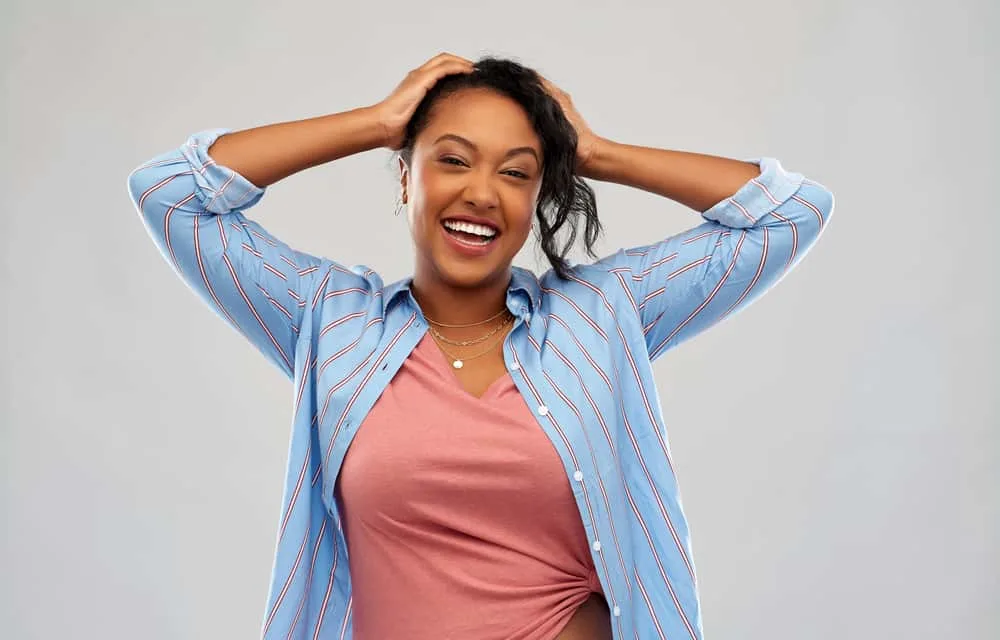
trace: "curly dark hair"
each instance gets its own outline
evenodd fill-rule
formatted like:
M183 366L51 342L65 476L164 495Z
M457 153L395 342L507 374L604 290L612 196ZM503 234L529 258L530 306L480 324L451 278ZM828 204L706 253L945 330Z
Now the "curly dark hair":
M470 88L489 88L511 98L523 108L541 142L543 157L542 181L535 213L538 222L537 233L540 247L558 276L564 278L568 276L569 267L566 257L576 240L579 223L584 222L584 248L589 256L596 257L593 247L603 228L598 218L594 191L576 172L577 134L558 103L545 89L537 72L511 60L487 57L476 61L473 72L446 76L438 81L419 104L409 122L399 154L406 164L410 164L416 137L428 124L432 108L439 100L460 90Z

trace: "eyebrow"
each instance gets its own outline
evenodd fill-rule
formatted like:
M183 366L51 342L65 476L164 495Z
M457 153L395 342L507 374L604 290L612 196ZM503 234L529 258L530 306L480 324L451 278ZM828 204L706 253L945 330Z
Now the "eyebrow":
M475 151L478 151L478 147L474 143L467 139L456 134L444 134L434 141L435 145L444 140L451 140L470 148ZM523 146L510 149L504 154L504 160L519 154L529 154L533 156L538 164L541 164L538 154L534 148L529 146Z

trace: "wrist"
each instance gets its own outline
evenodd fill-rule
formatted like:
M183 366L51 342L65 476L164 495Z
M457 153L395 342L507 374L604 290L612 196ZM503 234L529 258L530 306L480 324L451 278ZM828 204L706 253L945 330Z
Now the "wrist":
M617 143L609 139L594 135L588 142L584 157L581 158L581 162L578 172L583 177L601 180L606 175L609 164L612 160Z
M356 112L365 129L369 132L367 137L372 141L372 145L377 148L382 148L389 147L390 135L383 109L381 103L378 103L360 108Z
M401 147L404 141L406 129L408 122L408 116L402 116L394 111L391 105L383 103L377 103L367 108L378 132L379 140L379 146L397 152Z

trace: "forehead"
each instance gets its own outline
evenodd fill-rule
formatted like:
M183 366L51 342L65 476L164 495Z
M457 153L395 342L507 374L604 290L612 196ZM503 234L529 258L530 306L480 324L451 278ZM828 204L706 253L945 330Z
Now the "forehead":
M492 150L503 151L510 147L531 146L541 152L541 144L524 109L514 100L488 88L461 89L443 98L435 104L429 115L427 126L419 137L430 143L446 133L455 134L470 140L484 151Z

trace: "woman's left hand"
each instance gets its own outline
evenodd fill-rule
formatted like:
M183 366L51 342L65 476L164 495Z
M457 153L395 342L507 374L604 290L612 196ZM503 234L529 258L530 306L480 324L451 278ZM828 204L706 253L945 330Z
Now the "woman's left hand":
M581 175L585 175L595 151L602 139L594 133L573 105L570 95L556 86L542 76L541 81L547 92L558 102L567 118L573 126L578 136L576 169Z

